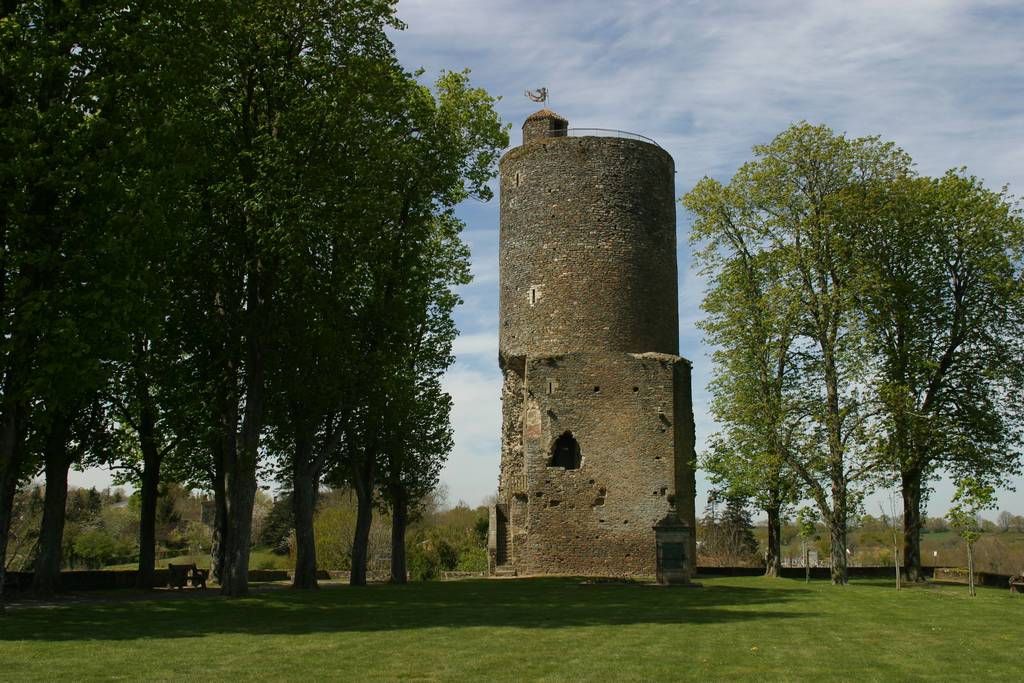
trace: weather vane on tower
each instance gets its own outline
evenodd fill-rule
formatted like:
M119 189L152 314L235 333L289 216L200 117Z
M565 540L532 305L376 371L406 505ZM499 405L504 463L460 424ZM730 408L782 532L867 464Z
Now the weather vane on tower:
M538 103L546 103L548 99L548 90L546 87L542 87L536 90L526 90L524 94L532 101Z

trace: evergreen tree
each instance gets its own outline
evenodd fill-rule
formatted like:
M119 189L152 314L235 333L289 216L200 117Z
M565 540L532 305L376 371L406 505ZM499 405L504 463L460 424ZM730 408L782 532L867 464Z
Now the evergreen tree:
M754 536L752 518L746 500L742 496L730 495L725 498L726 505L720 523L722 529L728 541L727 546L729 553L745 562L757 559L758 544Z
M279 494L275 500L268 515L263 524L258 542L262 545L269 548L275 553L281 555L288 555L290 539L295 527L293 495L289 490Z
M751 515L747 507L748 502L744 497L718 489L712 489L709 493L704 515L701 522L702 539L701 548L705 557L723 566L747 565L758 560L757 555L758 545L753 533L753 525Z

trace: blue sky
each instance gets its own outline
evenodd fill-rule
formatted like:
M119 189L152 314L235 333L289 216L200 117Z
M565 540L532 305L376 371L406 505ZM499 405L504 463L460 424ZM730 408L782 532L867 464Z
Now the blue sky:
M613 128L641 133L656 140L674 156L678 197L705 174L724 181L748 158L752 145L768 141L794 121L805 120L855 135L880 135L909 151L922 173L934 175L962 165L994 187L1008 184L1018 193L1024 191L1024 16L1019 3L915 1L885 2L539 2L531 0L400 0L397 13L409 28L392 36L406 68L423 67L429 80L441 70L471 68L474 83L503 98L496 108L512 126L511 145L519 145L522 119L539 107L522 96L525 89L546 86L551 92L550 107L570 120L570 126ZM500 376L497 365L497 267L498 207L494 202L465 204L460 210L473 256L474 283L462 290L466 304L456 313L461 335L456 344L457 361L446 379L455 401L456 448L442 476L452 499L476 504L496 491L499 458ZM704 285L693 271L687 240L691 218L678 207L680 352L695 363L694 404L699 446L716 428L706 410L710 355L695 327ZM1000 507L1024 514L1024 492L1000 491ZM931 500L931 514L946 510L952 487L941 482ZM878 495L868 502L868 512L878 515ZM707 486L700 480L698 510Z
M570 120L570 126L611 128L637 132L655 139L675 158L678 197L705 174L726 182L755 144L767 142L793 122L805 120L855 135L879 135L910 152L922 173L933 175L963 165L993 188L1008 184L1016 194L1024 192L1024 7L1019 2L883 1L674 1L400 0L397 14L409 27L392 35L406 69L425 68L424 80L432 81L442 69L472 69L473 83L502 98L496 109L512 125L511 144L519 145L521 121L538 106L521 95L525 89L546 86L551 92L550 107ZM456 344L457 361L447 376L447 387L454 397L455 448L442 476L451 500L477 504L496 491L499 458L500 376L497 365L497 275L498 205L470 202L459 208L472 251L474 282L461 290L465 301L456 316L462 334ZM695 327L704 285L693 271L687 241L691 217L679 206L678 219L681 354L695 362L694 404L699 446L716 428L706 411L709 352ZM1016 480L1020 492L1000 491L1000 508L1024 514L1024 480ZM931 515L947 510L951 487L941 482L931 500ZM105 484L105 473L74 473L73 484ZM706 485L700 478L698 509L702 509ZM868 511L878 515L878 495L869 504Z

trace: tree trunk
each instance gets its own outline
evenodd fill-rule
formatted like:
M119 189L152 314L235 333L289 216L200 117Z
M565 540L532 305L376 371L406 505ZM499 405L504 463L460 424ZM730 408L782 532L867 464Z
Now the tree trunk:
M0 616L5 615L4 596L4 589L6 578L6 558L13 512L13 504L21 465L17 456L21 449L17 448L16 427L17 402L12 406L5 400L0 413ZM4 288L8 279L5 266L0 263L0 305L6 306L7 296ZM5 202L0 202L0 233L7 234L7 207ZM13 99L13 93L5 93L0 98L0 109L6 111ZM9 176L2 189L6 191L12 184ZM8 395L8 387L4 384L2 394Z
M368 548L373 509L373 494L375 483L376 451L374 446L353 454L350 461L354 487L357 495L357 517L352 549L350 586L366 586L367 580Z
M227 509L222 446L219 442L212 447L213 475L212 481L214 501L214 525L211 543L211 575L218 584L223 584L223 572L225 565L225 554L228 535L227 524Z
M350 586L365 586L367 582L368 548L370 531L372 520L372 512L373 502L371 493L363 487L357 487L357 516L355 532L352 549L352 555L350 579Z
M317 562L314 527L314 515L316 506L319 482L319 477L312 472L309 462L311 444L307 442L302 444L296 443L296 459L293 475L293 509L295 521L296 553L296 564L293 577L293 587L301 589L314 589L318 587L317 574Z
M227 474L227 537L223 554L224 562L221 585L222 594L233 597L240 597L248 594L248 569L251 546L252 514L257 486L255 453L250 452L244 455L240 454L239 461L229 466Z
M844 585L848 583L847 559L847 527L845 493L845 487L840 494L834 490L833 495L833 504L832 513L829 520L831 547L831 582L835 585Z
M226 546L224 579L221 592L226 596L238 597L248 595L248 571L251 543L253 509L257 487L256 473L260 454L260 438L263 427L265 390L264 336L267 332L266 308L268 288L262 262L257 257L247 273L246 285L246 340L244 386L244 413L236 447L224 453L227 490L227 518L229 531ZM235 433L235 421L231 420L229 426L225 420L225 429L230 428ZM238 401L234 401L234 415L238 414ZM247 215L247 226L252 227Z
M140 494L139 560L136 587L144 590L153 589L156 563L156 512L160 474L160 465L159 456L154 460L144 456L144 461Z
M22 378L23 373L16 371L24 365L12 362L7 371L0 395L2 410L0 414L0 617L5 613L3 597L6 575L6 559L13 516L13 504L22 472L25 450L27 406L22 400L14 400L23 385ZM13 356L17 350L25 350L26 344L22 342L14 344Z
M156 509L161 466L164 453L159 447L157 428L158 409L152 396L145 336L138 336L135 345L134 386L135 398L139 408L138 432L140 449L143 457L143 466L141 487L139 541L139 557L136 587L145 590L153 588L156 560Z
M152 414L147 415L148 411L144 410L140 422L140 444L143 456L143 466L140 502L139 559L136 588L147 590L153 588L156 562L156 511L162 456L156 444L155 425Z
M45 482L46 486L43 515L33 578L33 591L37 596L46 597L54 595L59 588L60 573L62 560L62 542L65 523L68 486L68 470L70 466L68 451L68 420L62 415L55 415L49 429L44 451L45 465Z
M778 504L768 505L766 510L768 518L767 525L767 547L765 576L779 577L781 572L781 510Z
M236 449L226 452L223 461L225 473L226 533L227 538L221 540L224 547L221 588L222 594L233 597L248 595L248 571L252 537L252 517L257 487L256 473L259 455L259 432L262 427L262 372L257 368L249 368L250 384L246 399L246 417L243 422L240 443ZM235 430L233 421L230 429Z
M392 495L392 521L390 578L391 583L400 584L407 584L407 562L405 538L408 524L408 504L402 493Z
M967 546L968 565L969 577L969 593L972 597L976 595L973 555L973 543L968 541Z
M819 338L819 344L822 351L823 363L823 373L826 391L826 419L832 504L831 513L828 517L831 537L831 582L836 585L844 585L848 582L847 567L847 511L846 507L847 483L845 472L845 453L842 435L842 420L839 397L839 377L836 364L835 350L835 329L830 327L830 331Z
M809 548L806 542L804 542L804 548L803 546L804 554L805 578L805 583L809 583L810 581L809 549Z
M921 512L921 501L922 473L919 467L911 467L902 472L903 528L904 532L903 547L903 561L905 568L905 574L907 581L917 583L925 580L922 568L922 561L920 549L920 534L922 525Z
M13 457L8 458L5 452L3 464L0 468L0 616L5 613L3 597L3 589L6 578L6 558L13 513L13 504L18 482L17 467ZM4 444L5 450L8 445Z

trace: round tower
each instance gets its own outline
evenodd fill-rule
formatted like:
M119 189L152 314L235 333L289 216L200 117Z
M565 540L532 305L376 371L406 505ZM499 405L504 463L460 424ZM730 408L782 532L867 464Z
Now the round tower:
M673 158L657 145L629 137L581 136L561 117L546 108L528 117L523 126L523 144L505 154L500 163L500 311L499 360L503 372L501 458L497 500L491 511L488 544L490 570L497 574L653 575L662 570L658 557L673 561L680 576L689 576L695 556L693 494L694 430L688 361L679 357ZM668 543L670 552L657 550L654 529L680 518L669 530L686 541Z
M656 144L622 137L568 136L568 121L546 108L530 116L523 125L523 145L508 152L500 161L500 356L503 363L513 358L583 351L651 352L678 353L678 307L675 226L674 165L671 156Z

